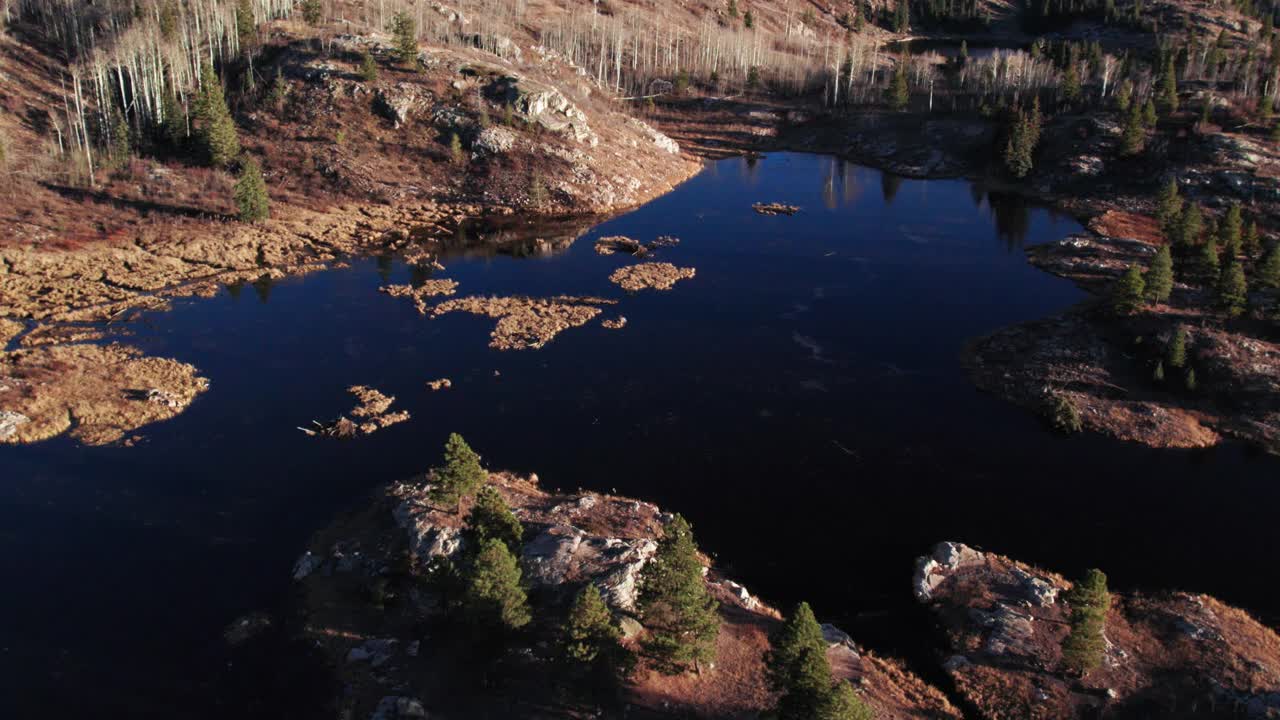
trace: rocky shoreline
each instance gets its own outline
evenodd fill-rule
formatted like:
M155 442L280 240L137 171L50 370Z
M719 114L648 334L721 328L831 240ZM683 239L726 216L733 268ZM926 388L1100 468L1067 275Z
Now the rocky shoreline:
M635 644L645 631L636 617L636 582L671 515L649 502L604 494L550 492L540 488L535 477L492 472L489 477L525 527L520 563L534 609L536 630L504 653L504 682L471 694L459 669L440 599L420 579L435 562L460 552L462 512L440 511L428 499L427 478L395 483L378 492L370 505L346 516L317 535L294 567L304 622L303 638L327 656L343 690L334 716L353 718L461 717L496 712L513 717L587 717L606 710L627 717L756 717L774 702L764 678L764 651L781 614L708 563L704 581L722 607L718 662L699 673L665 677L642 663L616 699L599 707L548 691L557 683L547 627L584 582L599 587L627 643ZM1107 624L1108 649L1103 667L1078 680L1060 669L1060 647L1067 632L1071 583L1059 575L957 543L943 542L917 561L911 589L942 631L926 676L947 678L943 687L925 681L903 662L875 655L834 625L822 626L834 674L849 681L878 718L1065 718L1150 716L1187 717L1269 717L1280 712L1280 640L1272 630L1210 597L1185 593L1114 593Z

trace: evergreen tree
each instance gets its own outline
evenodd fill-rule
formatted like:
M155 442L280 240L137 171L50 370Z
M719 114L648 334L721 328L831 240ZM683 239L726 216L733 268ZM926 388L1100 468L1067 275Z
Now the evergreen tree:
M393 37L395 57L403 64L410 65L416 62L418 52L417 33L417 27L415 19L407 12L402 11L395 14L392 19L391 28Z
M743 17L743 22L744 28L749 30L753 29L754 25L754 18L752 12L748 10L745 13Z
M435 502L456 507L462 498L472 493L486 481L488 475L480 464L479 458L460 435L452 433L447 440L444 451L444 466L431 470L432 485L429 497Z
M254 223L268 218L270 213L270 201L265 182L259 164L251 157L247 155L241 158L239 175L233 191L235 201L237 205L239 219L243 222Z
M323 20L323 6L321 0L302 0L301 7L304 20L308 25L315 26L320 25Z
M1083 428L1082 419L1074 403L1066 395L1059 393L1051 393L1047 399L1047 403L1045 407L1046 418L1053 429L1062 434L1068 435L1080 432Z
M1004 159L1007 168L1014 177L1023 178L1033 169L1033 155L1039 139L1042 121L1038 99L1036 99L1030 112L1026 113L1020 111L1016 114L1010 127L1008 140L1005 148Z
M1158 250L1144 279L1145 287L1145 296L1150 302L1162 303L1166 302L1170 296L1173 284L1173 273L1172 258L1168 245L1162 245Z
M1174 53L1169 53L1166 60L1160 83L1160 100L1161 108L1167 115L1176 112L1178 108L1178 99L1175 62Z
M1099 570L1089 569L1080 581L1075 584L1066 597L1071 607L1070 631L1062 646L1063 665L1070 671L1082 676L1101 665L1105 652L1105 617L1110 605L1110 595L1106 585L1106 575Z
M376 61L371 52L367 48L361 50L360 59L359 74L362 80L367 83L375 82L378 78L378 66Z
M1232 203L1224 217L1219 230L1219 237L1225 254L1228 259L1239 257L1243 251L1243 221L1240 203Z
M490 538L481 543L464 575L463 602L462 607L465 619L473 625L487 630L506 631L518 629L528 624L531 619L526 593L521 584L521 572L517 560L500 539Z
M1121 141L1121 154L1127 156L1138 155L1142 150L1145 143L1145 129L1142 122L1141 111L1136 103L1131 103L1126 118Z
M1245 253L1250 257L1256 258L1261 250L1261 238L1256 221L1250 221L1244 237L1243 248Z
M1170 178L1158 197L1156 216L1164 228L1172 222L1176 222L1181 216L1183 205L1180 195L1176 178Z
M1183 250L1189 249L1199 241L1203 224L1202 215L1198 205L1191 202L1182 214L1178 226L1177 246Z
M898 111L905 110L910 100L910 93L908 81L908 54L904 51L899 57L895 66L889 93L889 101L892 108Z
M1142 122L1145 128L1154 128L1157 124L1158 117L1156 111L1156 107L1153 100L1148 98L1142 107Z
M1126 79L1120 86L1115 95L1117 109L1123 113L1128 113L1131 109L1133 103L1131 83Z
M484 485L477 494L475 502L467 516L463 533L466 546L477 548L482 546L485 540L496 539L504 543L513 554L519 554L523 533L523 526L515 516L499 491L491 485Z
M248 52L256 43L257 29L253 11L252 0L237 0L236 9L236 26L239 45L242 52Z
M770 636L770 649L766 656L767 674L771 688L776 692L783 693L796 683L796 669L805 652L810 649L825 653L827 646L820 627L808 603L800 602L796 608Z
M666 526L654 557L641 571L639 603L641 620L650 633L645 647L659 662L663 671L673 674L714 659L719 628L718 604L707 592L691 528L682 516L677 515Z
M1256 280L1260 285L1271 288L1280 288L1280 243L1272 243L1258 267Z
M1188 392L1195 392L1198 386L1196 375L1194 368L1188 368L1185 375L1185 386Z
M1153 373L1153 381L1158 384L1162 384L1165 379L1164 365L1163 360L1158 360Z
M1216 298L1219 306L1229 317L1236 317L1243 313L1247 305L1248 297L1248 290L1245 276L1240 261L1235 258L1228 258L1227 263L1222 269L1217 288L1217 294Z
M1081 84L1074 63L1068 65L1063 76L1062 87L1063 98L1068 105L1073 105L1080 99L1081 93Z
M465 158L460 137L457 132L452 132L450 138L450 158L454 164L462 164Z
M161 110L162 118L160 126L160 134L162 139L170 148L177 149L184 143L187 135L186 120L180 103L176 94L171 91L167 91L162 94L161 101Z
M1220 276L1220 265L1218 248L1215 239L1211 237L1202 245L1197 262L1197 269L1202 283L1207 285L1213 283Z
M591 664L615 651L622 635L613 622L612 616L597 586L588 582L575 597L562 631L561 646L563 657L571 663L587 665Z
M1174 334L1167 349L1166 358L1168 364L1171 368L1180 369L1186 365L1186 353L1187 333L1184 327L1179 327Z
M1141 310L1144 304L1143 296L1145 289L1145 283L1141 272L1136 265L1129 267L1117 282L1113 291L1112 300L1112 309L1118 315L1125 315L1132 314Z
M123 113L119 107L112 106L109 128L109 160L112 165L119 166L127 162L131 152L130 127Z
M872 709L860 699L848 682L840 680L835 685L826 702L819 712L817 720L874 720L875 715Z
M210 65L203 65L201 71L201 85L195 108L196 135L206 160L215 167L225 167L240 154L240 148L235 125L227 107L220 82Z

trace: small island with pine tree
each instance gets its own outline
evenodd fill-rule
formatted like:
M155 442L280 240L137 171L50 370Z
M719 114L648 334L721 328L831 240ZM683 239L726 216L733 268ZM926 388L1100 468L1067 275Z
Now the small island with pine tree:
M774 718L778 720L870 720L874 718L962 719L972 707L988 718L1142 717L1148 708L1194 708L1186 717L1236 717L1239 708L1280 710L1272 689L1280 679L1280 636L1242 612L1203 595L1183 593L1114 593L1100 570L1089 570L1078 582L955 542L940 543L902 578L941 629L928 682L899 660L876 655L838 628L821 622L807 602L781 613L712 566L699 550L690 521L641 500L593 493L565 494L543 490L535 478L485 470L477 454L455 433L446 444L443 463L419 478L387 486L370 503L319 533L294 567L303 640L320 648L344 692L334 699L337 716L378 718L467 717L580 718Z

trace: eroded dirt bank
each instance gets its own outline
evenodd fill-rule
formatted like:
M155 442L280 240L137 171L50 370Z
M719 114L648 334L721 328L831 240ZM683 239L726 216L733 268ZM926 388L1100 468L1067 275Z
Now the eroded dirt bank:
M534 609L534 630L503 655L504 681L472 693L461 690L473 681L459 663L439 596L421 579L427 567L460 551L465 503L458 513L438 510L428 499L426 477L394 484L375 494L372 503L317 534L292 571L300 586L305 639L323 649L345 689L336 712L350 718L384 717L391 708L413 708L447 717L499 711L511 717L574 717L592 714L592 707L554 693L557 669L551 658L555 629L569 600L584 583L596 583L632 646L644 635L635 613L636 582L670 516L649 502L603 494L547 492L531 477L492 472L489 477L524 525L520 563ZM918 560L911 587L944 632L937 638L930 675L948 678L946 692L924 681L901 662L869 652L837 627L823 625L830 662L838 677L848 678L879 718L961 718L949 696L969 708L962 716L988 719L1125 717L1269 717L1279 709L1280 637L1247 615L1208 596L1185 593L1114 593L1106 622L1107 651L1103 666L1079 680L1062 667L1060 647L1069 627L1071 583L1058 574L948 541ZM775 701L764 680L763 654L780 615L764 601L711 566L705 576L708 589L722 605L718 661L699 675L663 676L642 663L618 700L627 717L755 717Z

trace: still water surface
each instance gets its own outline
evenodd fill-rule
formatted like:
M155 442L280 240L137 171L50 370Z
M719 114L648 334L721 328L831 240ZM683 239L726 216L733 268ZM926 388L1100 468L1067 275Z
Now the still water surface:
M959 539L1069 573L1102 566L1119 588L1172 587L1211 592L1274 620L1280 613L1265 571L1280 548L1271 512L1280 493L1278 463L1231 447L1205 452L1153 451L1096 437L1058 438L1023 412L971 388L957 359L966 339L1064 308L1084 298L1072 284L1029 267L1021 248L1080 230L1075 221L961 181L908 181L820 156L777 154L756 162L721 160L668 196L597 227L560 254L532 258L469 252L444 261L463 294L584 294L618 298L629 323L621 332L592 325L567 331L542 350L502 353L486 348L491 320L458 314L427 320L377 287L416 278L395 258L356 260L347 268L180 303L170 312L149 315L132 340L146 351L194 363L213 385L183 416L143 430L147 440L137 448L85 448L66 440L0 451L0 685L0 717L60 717L92 709L93 717L278 717L281 705L300 711L317 691L268 653L229 657L220 635L243 612L278 609L290 598L289 568L312 532L386 482L431 466L448 431L460 431L493 467L537 472L548 487L616 490L680 510L694 522L702 544L747 585L778 605L808 598L822 615L888 652L916 653L909 590L912 558L940 539ZM625 295L606 278L630 258L594 254L595 236L681 237L655 258L698 269L672 291ZM369 384L395 396L413 420L347 444L306 437L295 427L349 410L351 384ZM795 217L760 217L749 208L757 200L800 204ZM428 393L426 380L451 377L452 390Z

